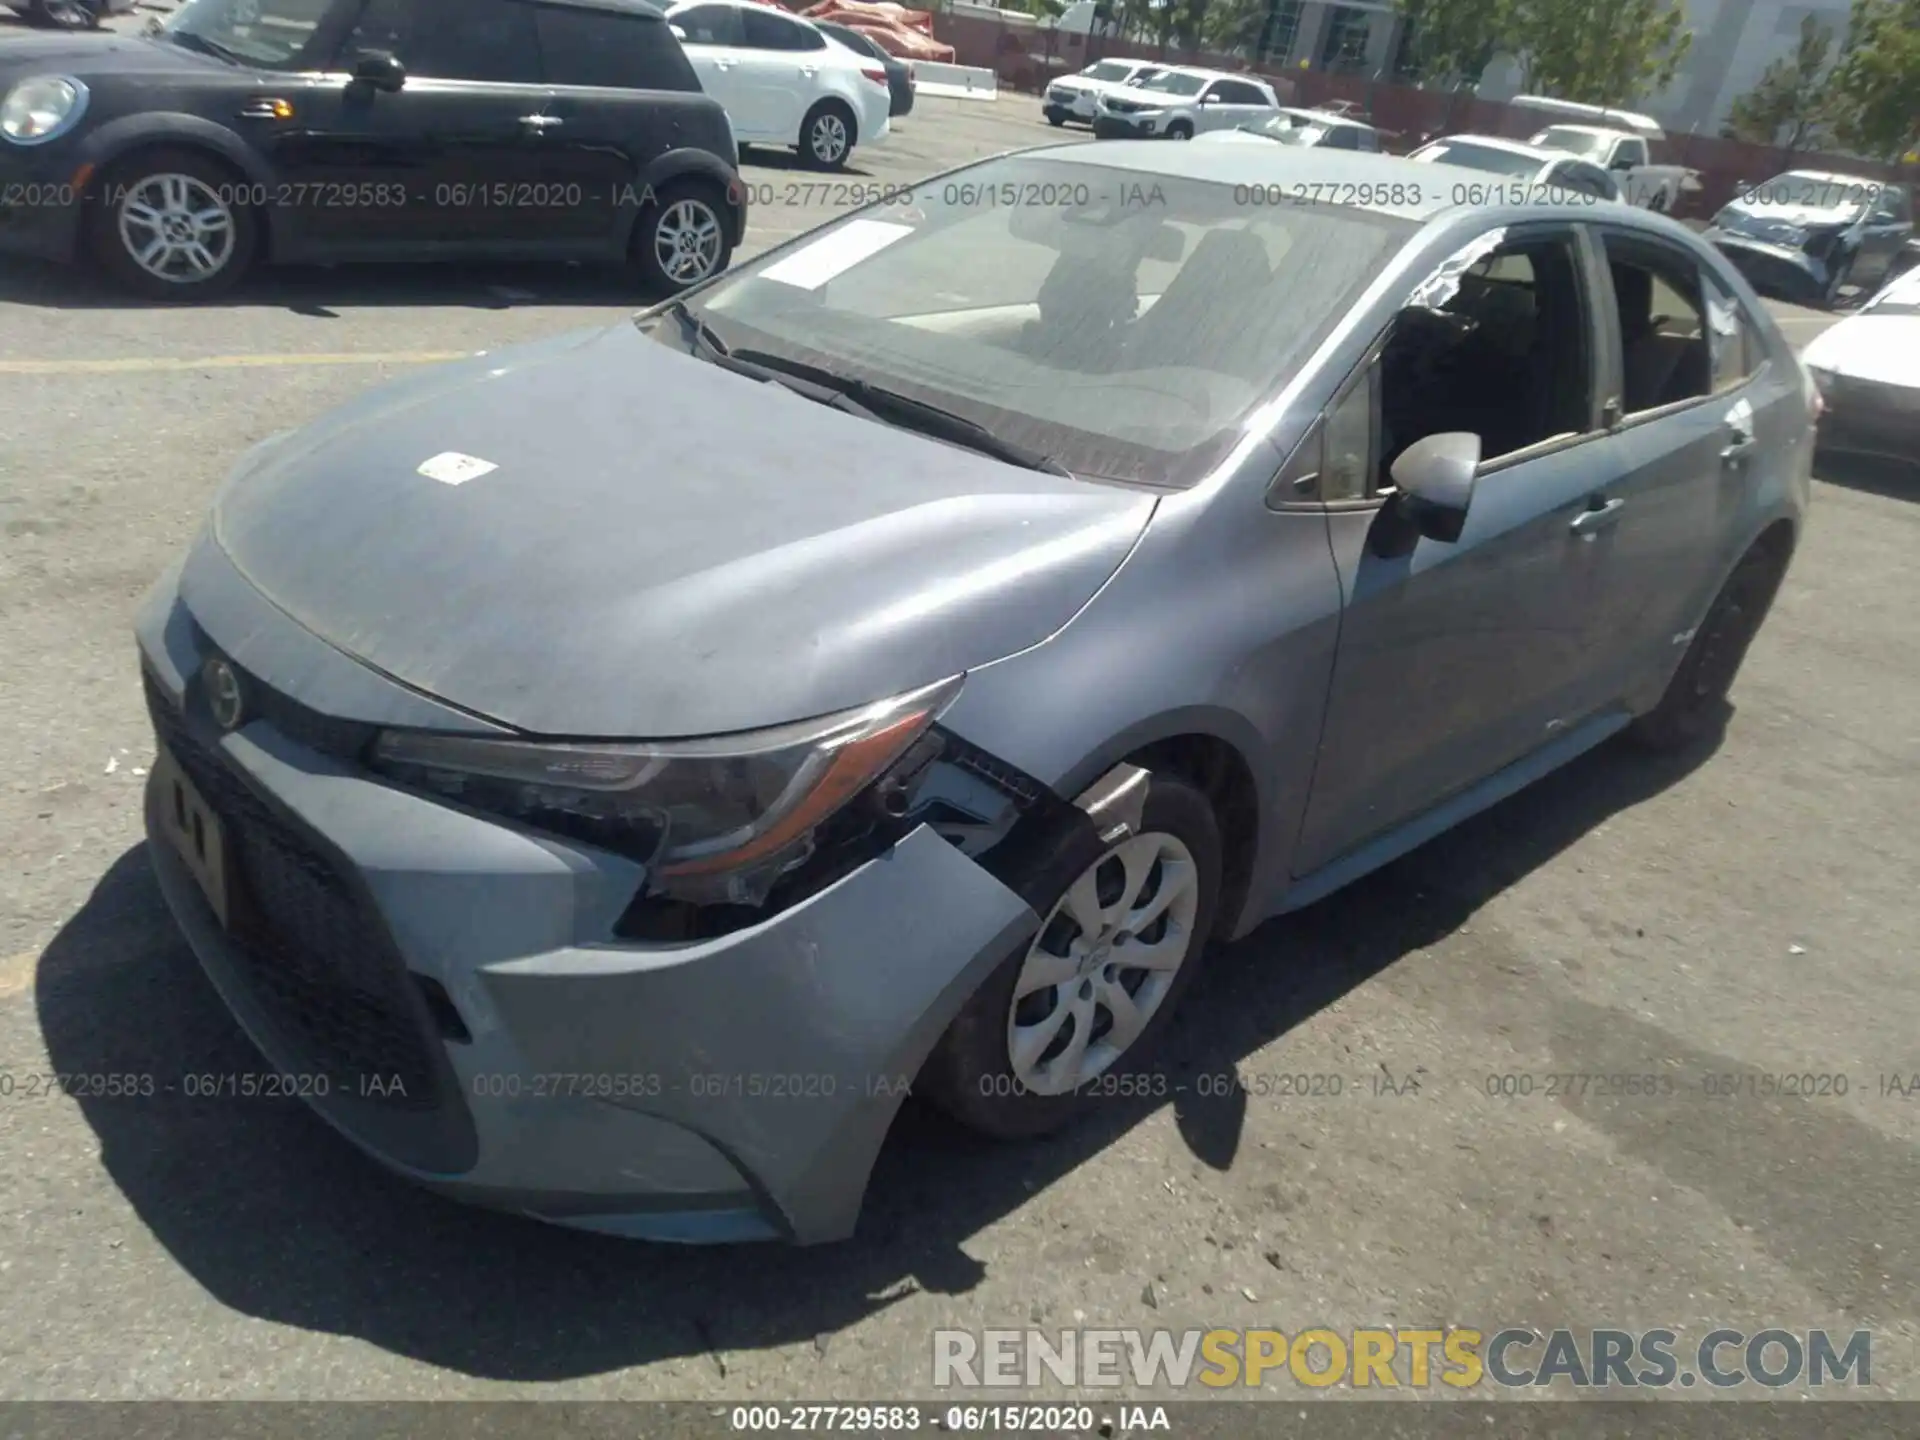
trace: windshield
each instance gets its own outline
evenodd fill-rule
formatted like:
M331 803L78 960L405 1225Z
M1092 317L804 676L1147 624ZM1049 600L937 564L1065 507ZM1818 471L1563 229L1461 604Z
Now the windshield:
M1124 62L1102 61L1082 72L1082 78L1095 81L1121 81L1127 78L1131 68Z
M1189 96L1197 94L1208 82L1207 77L1176 73L1164 73L1140 83L1138 87L1143 90L1166 93L1178 96Z
M1756 185L1739 186L1738 200L1750 206L1833 210L1856 216L1879 197L1882 186L1869 180L1801 172L1788 172Z
M895 390L973 421L1006 443L1052 457L1080 475L1169 486L1194 484L1242 439L1238 426L1318 346L1415 227L1408 222L1328 204L1260 209L1236 202L1236 186L1030 156L985 161L917 191L911 203L871 206L769 257L747 263L688 301L688 309L733 350L766 352ZM661 344L686 345L685 327L664 320L649 331Z
M162 35L174 43L229 59L268 68L291 67L301 56L334 0L187 0L162 26Z
M1430 146L1420 152L1419 158L1428 162L1459 166L1509 176L1530 176L1540 168L1542 162L1534 157L1500 148L1468 143L1443 141Z
M1607 158L1612 141L1610 137L1598 135L1575 127L1554 126L1537 133L1528 142L1533 145L1574 154L1602 164Z

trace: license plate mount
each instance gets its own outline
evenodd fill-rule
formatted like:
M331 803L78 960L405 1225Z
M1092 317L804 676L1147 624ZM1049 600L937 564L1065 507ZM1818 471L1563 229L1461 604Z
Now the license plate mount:
M159 790L160 824L167 838L193 878L223 931L229 926L227 841L219 818L170 753L162 746L155 759L155 779Z

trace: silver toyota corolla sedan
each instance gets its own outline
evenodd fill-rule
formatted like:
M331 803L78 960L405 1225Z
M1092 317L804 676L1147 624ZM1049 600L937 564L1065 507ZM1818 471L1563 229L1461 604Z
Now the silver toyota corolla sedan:
M1657 748L1707 737L1791 557L1807 506L1816 391L1751 290L1715 251L1669 220L1613 205L1461 209L1431 165L1314 150L1121 142L1037 150L980 162L817 230L636 319L422 372L243 457L195 544L144 604L137 633L160 752L147 798L152 855L168 902L217 989L267 1056L341 1133L391 1168L455 1196L583 1227L657 1239L830 1241L853 1232L873 1159L909 1087L985 1133L1033 1135L1130 1090L1209 946L1327 894L1623 730Z

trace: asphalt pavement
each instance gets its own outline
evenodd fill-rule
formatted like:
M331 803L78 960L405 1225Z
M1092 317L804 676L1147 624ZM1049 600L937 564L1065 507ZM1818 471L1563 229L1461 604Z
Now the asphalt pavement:
M1912 615L1920 484L1880 470L1827 473L1795 569L1738 685L1732 726L1713 752L1662 763L1610 746L1346 892L1213 956L1167 1045L1181 1094L1134 1104L1042 1144L984 1145L909 1106L875 1175L860 1236L827 1250L673 1250L583 1236L455 1206L386 1177L293 1102L189 1098L188 1078L262 1069L197 971L151 881L137 814L151 753L128 628L134 603L196 529L212 489L244 448L422 362L615 319L642 301L617 277L557 269L306 271L265 276L219 306L146 308L51 267L0 269L0 715L0 1091L0 1362L0 1398L846 1398L931 1395L932 1330L947 1325L1440 1325L1874 1329L1877 1393L1920 1397L1919 1109L1884 1080L1919 1073L1920 645ZM756 206L750 253L833 212L837 185L909 182L969 157L1050 137L1033 103L928 100L846 177L818 177L757 154L745 173L779 202ZM156 1076L153 1097L35 1095L31 1076ZM1683 1081L1676 1094L1607 1095L1547 1078L1655 1073ZM1777 1099L1763 1081L1779 1075L1831 1076L1814 1099ZM1200 1096L1235 1066L1249 1082L1238 1101ZM1297 1075L1340 1094L1281 1098ZM1827 319L1781 310L1798 341Z

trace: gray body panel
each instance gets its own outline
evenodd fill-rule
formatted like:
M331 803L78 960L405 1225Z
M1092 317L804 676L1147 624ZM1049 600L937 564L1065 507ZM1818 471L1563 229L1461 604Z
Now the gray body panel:
M1590 748L1653 705L1729 571L1770 526L1799 527L1809 496L1811 382L1745 282L1684 227L1620 206L1451 211L1424 202L1397 212L1425 223L1316 352L1252 414L1237 450L1194 489L1161 495L1037 474L839 413L616 330L474 359L390 387L244 460L217 503L217 532L158 586L139 618L139 644L162 692L187 694L210 645L314 710L376 724L669 738L792 721L968 672L941 727L1069 800L1151 743L1200 736L1237 754L1255 793L1247 894L1219 929L1236 934L1365 873ZM414 1163L354 1114L327 1118L384 1163L453 1194L578 1225L667 1239L836 1238L849 1233L899 1093L968 995L1039 923L1032 907L970 856L923 827L790 908L718 938L663 946L615 938L616 922L645 877L632 861L395 788L258 720L215 742L223 764L350 864L408 972L442 985L473 1035L444 1045L474 1130L474 1158L444 1169ZM1369 543L1388 500L1304 501L1274 482L1420 284L1487 231L1525 223L1572 234L1598 315L1613 301L1593 232L1614 227L1667 243L1733 294L1751 326L1758 366L1737 386L1526 450L1487 469L1458 543L1423 540L1393 559ZM1066 162L1204 174L1223 183L1432 179L1412 161L1271 147L1115 145L1049 152ZM164 891L210 974L270 1057L286 1054L251 1002L191 881L156 843ZM525 1102L475 1089L479 1076L657 1075L659 1089L615 1101ZM1604 321L1592 341L1596 418L1622 376L1622 344ZM422 460L453 449L500 467L454 486L415 473ZM832 1077L832 1094L756 1094L768 1075ZM1613 499L1605 529L1571 522Z

